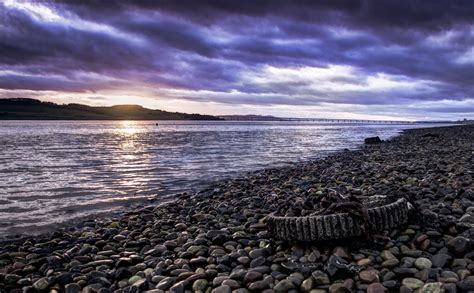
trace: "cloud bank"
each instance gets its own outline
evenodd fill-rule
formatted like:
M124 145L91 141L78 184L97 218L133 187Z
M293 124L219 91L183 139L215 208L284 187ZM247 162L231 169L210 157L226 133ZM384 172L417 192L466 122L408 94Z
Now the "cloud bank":
M258 113L282 116L360 118L378 117L412 119L445 119L474 118L474 1L341 1L200 1L79 1L19 1L7 0L0 4L0 97L34 97L57 102L79 102L97 105L124 103L139 103L146 106L172 110L218 114Z

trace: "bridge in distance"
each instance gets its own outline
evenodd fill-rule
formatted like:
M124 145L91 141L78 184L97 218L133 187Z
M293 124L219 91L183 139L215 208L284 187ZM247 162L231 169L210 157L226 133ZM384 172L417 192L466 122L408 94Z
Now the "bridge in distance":
M412 121L408 121L372 120L348 119L339 119L317 118L284 118L269 116L242 116L244 117L238 116L221 116L219 117L229 121L269 121L292 122L307 122L330 123L348 123L369 124L367 123L376 124L409 124L416 123Z

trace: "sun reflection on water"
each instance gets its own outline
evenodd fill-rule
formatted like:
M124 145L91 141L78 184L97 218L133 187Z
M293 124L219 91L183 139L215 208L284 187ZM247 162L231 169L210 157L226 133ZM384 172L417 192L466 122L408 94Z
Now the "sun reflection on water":
M143 133L143 129L138 121L120 121L117 127L117 131L119 142L120 150L116 155L116 163L114 166L115 171L123 175L117 182L117 185L130 187L136 191L127 194L133 197L137 196L137 192L143 184L138 175L131 171L137 167L137 163L147 159L139 155L143 147L140 142L140 134Z
M133 135L139 132L140 130L138 127L137 123L134 121L121 121L119 125L118 132L122 135Z

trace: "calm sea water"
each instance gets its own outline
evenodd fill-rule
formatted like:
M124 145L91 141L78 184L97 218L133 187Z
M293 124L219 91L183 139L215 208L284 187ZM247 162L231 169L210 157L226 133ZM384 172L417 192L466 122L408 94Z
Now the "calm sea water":
M179 192L198 189L213 181L252 170L283 165L321 156L333 151L345 148L353 149L359 146L365 137L379 135L383 140L397 134L404 128L421 127L426 125L355 125L285 122L260 122L116 121L1 121L0 126L0 237L20 233L29 234L43 232L57 224L101 213L107 213L157 197L168 198Z

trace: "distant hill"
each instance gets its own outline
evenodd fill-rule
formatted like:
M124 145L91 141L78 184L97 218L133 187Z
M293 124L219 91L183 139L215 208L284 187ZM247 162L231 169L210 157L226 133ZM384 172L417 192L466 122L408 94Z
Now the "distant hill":
M221 118L209 115L191 114L148 109L138 105L119 105L107 107L95 107L79 104L68 104L62 105L49 102L43 102L35 99L21 98L15 98L13 99L0 99L0 120L222 120Z

